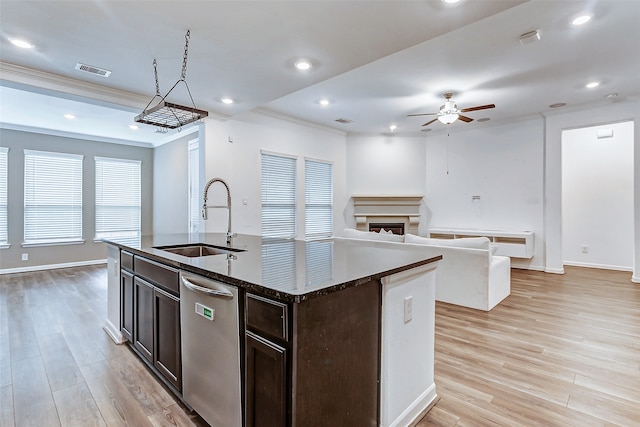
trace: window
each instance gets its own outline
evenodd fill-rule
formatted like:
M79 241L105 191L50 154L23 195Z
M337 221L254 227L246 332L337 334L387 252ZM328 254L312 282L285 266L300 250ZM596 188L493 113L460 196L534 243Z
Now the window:
M196 139L188 142L188 163L189 207L189 233L198 233L201 210L202 196L199 187L199 141Z
M333 235L333 206L332 208L333 197L332 164L325 162L306 159L305 162L305 237L310 238L327 237Z
M296 233L296 158L270 154L262 152L262 172L261 176L262 184L262 236L267 237L295 238Z
M0 147L0 247L8 247L8 203L7 198L8 176L8 147Z
M96 239L105 238L116 238L120 241L124 238L131 238L135 243L140 235L141 223L141 162L133 160L106 158L95 157L96 182L95 201L96 215L95 219Z
M82 242L82 156L70 154L24 150L25 159L24 174L24 245L33 245Z

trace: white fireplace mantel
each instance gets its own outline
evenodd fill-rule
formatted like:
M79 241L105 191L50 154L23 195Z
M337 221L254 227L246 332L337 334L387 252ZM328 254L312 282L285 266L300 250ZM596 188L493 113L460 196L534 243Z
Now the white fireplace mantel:
M423 196L415 195L353 195L352 199L354 203L354 215L356 223L356 229L363 231L369 231L369 223L404 223L405 233L418 234L420 218L420 206L422 202Z

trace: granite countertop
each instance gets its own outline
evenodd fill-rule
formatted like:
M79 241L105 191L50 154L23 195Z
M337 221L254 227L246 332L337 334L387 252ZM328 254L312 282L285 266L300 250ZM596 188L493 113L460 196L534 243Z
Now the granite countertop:
M225 254L199 257L188 257L167 252L155 247L201 243L228 248L224 233L207 233L203 234L175 234L143 236L138 239L102 239L106 243L176 268L228 283L288 302L297 302L343 289L406 270L438 261L443 257L425 253L418 248L384 242L343 239L338 238L312 241L265 239L259 236L243 235L233 238L230 247L242 251L234 251L231 257Z

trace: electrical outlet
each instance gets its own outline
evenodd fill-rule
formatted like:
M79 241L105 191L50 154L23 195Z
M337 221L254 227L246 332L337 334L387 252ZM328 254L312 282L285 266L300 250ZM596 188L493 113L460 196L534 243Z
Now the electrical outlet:
M587 245L583 245L582 248L582 253L586 253L585 254L589 252L589 247Z
M412 320L412 307L413 297L409 296L404 298L404 322L407 323Z
M21 260L24 261L28 261L28 253L23 253L21 257Z

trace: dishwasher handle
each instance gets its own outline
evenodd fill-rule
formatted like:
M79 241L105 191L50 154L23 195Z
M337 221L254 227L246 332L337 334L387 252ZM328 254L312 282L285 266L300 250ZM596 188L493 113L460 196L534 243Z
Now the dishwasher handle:
M214 287L205 286L201 286L195 283L194 277L189 279L183 275L181 278L183 284L189 289L193 291L205 294L209 296L227 298L233 299L234 294L228 290L220 286L215 286L215 282L211 281L206 282L211 283Z

